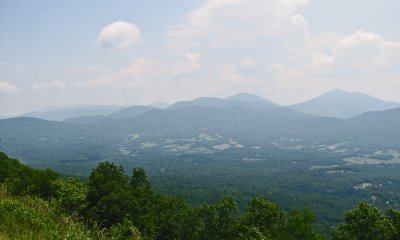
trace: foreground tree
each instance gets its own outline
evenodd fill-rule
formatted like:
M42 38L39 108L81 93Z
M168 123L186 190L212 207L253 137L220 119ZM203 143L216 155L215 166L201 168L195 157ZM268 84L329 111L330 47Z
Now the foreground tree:
M267 239L290 240L298 240L302 239L307 240L316 240L325 239L322 235L318 234L314 226L316 219L314 215L310 209L305 209L303 212L298 209L292 209L290 213L285 213L279 206L264 199L260 198L253 198L249 203L246 213L240 218L237 224L236 235L238 239Z
M54 197L55 191L52 182L58 178L59 174L55 172L48 169L44 170L38 170L22 164L18 160L7 158L9 157L0 151L0 183L6 183L8 187L9 191L16 195L33 195L38 196L45 199L49 199Z
M57 178L53 183L55 189L55 198L61 208L65 211L69 213L83 213L83 212L87 206L87 202L86 198L88 191L88 186L84 183L75 178L70 178L66 179Z
M350 211L345 214L345 223L337 226L332 229L333 240L396 240L400 239L399 233L400 225L399 227L400 212L395 210L388 211L388 217L384 216L378 208L372 207L366 202L361 202L356 209Z
M130 181L130 184L134 190L140 190L151 191L151 185L144 169L140 167L141 168L134 168Z
M254 198L249 202L247 211L239 218L237 202L231 197L225 197L213 204L206 204L196 207L189 207L182 197L165 196L154 192L143 168L135 168L131 177L126 176L122 167L109 162L103 162L93 169L87 184L75 179L62 179L54 172L47 170L36 170L21 164L17 161L10 159L5 155L0 153L0 183L4 184L16 193L21 194L20 190L25 194L38 196L44 198L52 198L52 202L58 203L58 209L65 213L79 213L85 222L92 222L95 229L99 223L101 228L105 227L104 233L110 239L189 239L198 240L207 239L212 240L227 239L257 239L262 240L269 239L282 240L321 239L314 229L315 218L311 210L302 211L295 209L288 213L284 212L279 206L260 198ZM392 224L392 236L398 236L400 213L394 210L387 213L388 219Z
M240 218L238 224L237 228L238 236L242 237L249 235L253 235L256 233L264 237L269 239L277 236L279 229L279 224L283 223L284 217L284 212L280 209L278 205L272 203L260 198L255 197L249 202L246 213Z
M126 215L130 212L131 200L128 190L128 179L124 172L122 167L109 162L102 162L93 170L90 176L88 184L89 188L87 196L87 201L88 205L87 210L87 215L101 224L108 227L114 224L122 222Z
M316 222L316 218L311 209L307 208L302 212L298 209L294 208L287 214L283 223L279 228L279 235L280 239L290 240L305 239L309 240L313 240L326 239L322 235L318 234L314 226Z

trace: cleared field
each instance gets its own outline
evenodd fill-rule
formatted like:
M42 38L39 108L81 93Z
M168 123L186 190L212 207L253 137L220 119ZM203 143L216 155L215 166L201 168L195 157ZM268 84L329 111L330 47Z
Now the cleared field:
M383 160L374 158L371 158L367 156L359 156L346 158L342 159L348 163L345 164L366 164L370 165L387 164L400 164L400 154L399 152L394 150L391 150L386 153L389 154L390 154L394 157L392 158L387 160Z

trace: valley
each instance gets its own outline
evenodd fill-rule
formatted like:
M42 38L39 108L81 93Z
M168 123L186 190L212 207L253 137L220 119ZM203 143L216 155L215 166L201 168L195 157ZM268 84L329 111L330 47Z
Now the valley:
M267 0L114 1L0 1L0 239L43 239L232 240L400 240L400 60L400 32L398 27L400 0L347 1Z
M343 221L342 213L354 207L359 201L366 200L383 209L399 207L400 201L400 152L400 108L363 113L351 118L343 119L311 115L282 107L262 98L244 94L227 99L205 98L176 103L165 109L151 107L135 106L120 110L109 115L87 120L88 116L60 121L51 121L35 118L23 117L0 120L0 150L20 159L24 163L37 168L50 168L64 174L85 177L100 161L113 161L129 171L138 166L145 168L156 190L164 194L184 196L188 203L195 206L204 202L212 203L227 195L233 196L237 201L242 212L252 196L260 196L279 204L285 209L310 207L317 214L319 230L327 232L332 225Z

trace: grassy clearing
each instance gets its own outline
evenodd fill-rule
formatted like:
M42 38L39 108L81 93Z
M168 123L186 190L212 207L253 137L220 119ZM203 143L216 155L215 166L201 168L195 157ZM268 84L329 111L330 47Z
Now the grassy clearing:
M106 239L106 236L105 232L97 229L90 229L85 226L74 219L73 217L60 214L56 207L51 204L51 203L38 198L30 197L14 197L10 195L4 185L0 185L0 239L85 239Z
M345 158L343 160L348 163L345 164L360 164L375 165L380 164L384 165L389 164L400 164L400 153L394 150L390 150L387 154L391 154L393 157L392 159L386 160L377 159L366 156L360 156Z

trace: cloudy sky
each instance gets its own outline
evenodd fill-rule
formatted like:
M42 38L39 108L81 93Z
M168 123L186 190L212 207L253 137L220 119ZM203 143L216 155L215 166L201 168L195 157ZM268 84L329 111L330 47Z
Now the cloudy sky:
M388 101L400 101L400 14L400 0L183 0L117 1L44 0L28 1L16 0L10 1L0 0L0 116L12 115L49 106L63 106L75 104L121 104L125 105L146 104L158 101L171 102L203 96L223 97L240 92L248 92L258 94L281 104L290 104L306 100L335 88L366 93Z

